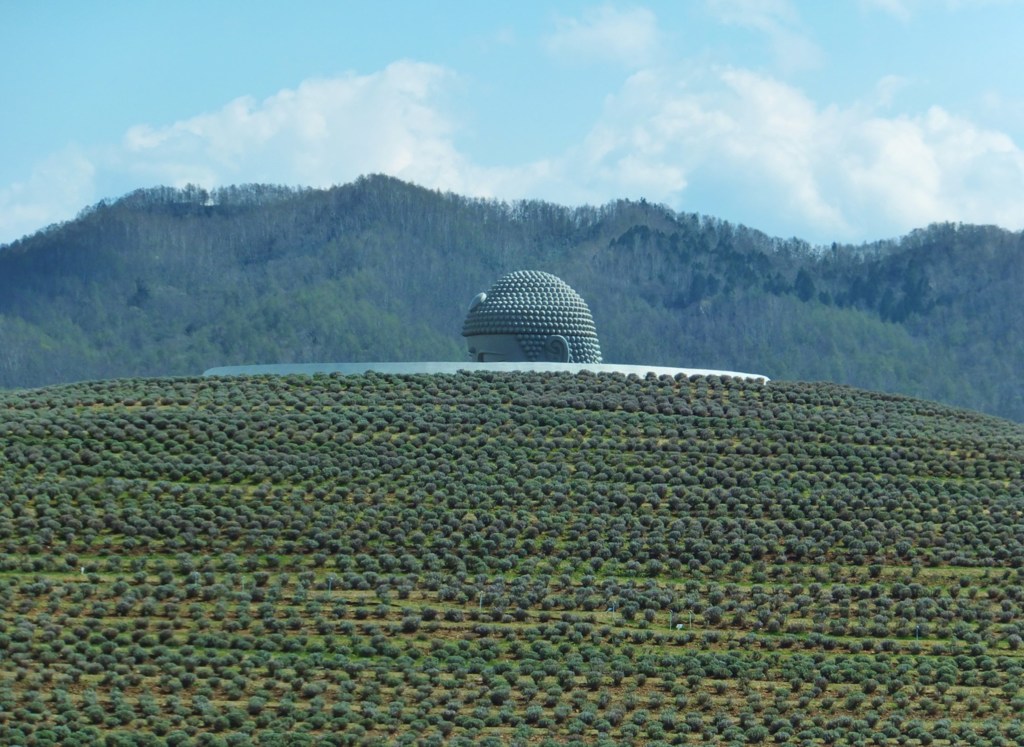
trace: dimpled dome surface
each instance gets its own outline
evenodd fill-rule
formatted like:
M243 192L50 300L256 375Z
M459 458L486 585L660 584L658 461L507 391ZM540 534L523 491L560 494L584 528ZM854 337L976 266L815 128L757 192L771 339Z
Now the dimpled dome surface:
M569 342L571 362L584 363L601 363L601 353L595 325L587 304L577 292L556 276L541 271L516 271L503 276L489 289L481 302L474 304L465 321L462 334L466 336L515 334L530 360L540 360L544 342L549 335L561 335Z

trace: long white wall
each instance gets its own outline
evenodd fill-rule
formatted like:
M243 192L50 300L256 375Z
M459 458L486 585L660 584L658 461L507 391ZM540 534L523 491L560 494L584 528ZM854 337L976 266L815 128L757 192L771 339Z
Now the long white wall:
M528 372L587 372L645 376L649 374L675 376L723 376L770 381L765 375L732 371L623 364L597 364L502 362L483 363L471 362L360 362L352 363L276 364L214 367L204 372L205 376L316 374L320 373L357 374L372 372L388 374L436 374L479 371Z

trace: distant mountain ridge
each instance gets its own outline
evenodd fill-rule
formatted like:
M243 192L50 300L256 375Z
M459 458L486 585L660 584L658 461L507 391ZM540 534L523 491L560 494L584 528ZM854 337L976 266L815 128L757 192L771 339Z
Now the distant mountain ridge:
M647 203L621 200L599 207L569 208L538 201L500 202L439 193L381 175L325 190L252 185L213 190L154 188L99 203L72 220L0 248L0 387L29 387L84 379L195 374L213 366L250 363L389 360L463 360L460 328L469 300L509 270L540 269L556 274L580 292L592 309L607 362L759 371L775 379L823 380L922 397L1024 421L1024 398L1016 382L1024 365L1024 236L989 226L935 224L898 239L868 245L815 248L797 239L782 240L743 226Z

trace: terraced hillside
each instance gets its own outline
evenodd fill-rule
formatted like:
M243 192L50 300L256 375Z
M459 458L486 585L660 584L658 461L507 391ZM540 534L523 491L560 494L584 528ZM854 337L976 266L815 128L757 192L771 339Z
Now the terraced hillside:
M553 374L124 380L0 394L0 743L5 744L811 744L1019 744L1024 736L1024 590L1024 427L929 403L824 384Z

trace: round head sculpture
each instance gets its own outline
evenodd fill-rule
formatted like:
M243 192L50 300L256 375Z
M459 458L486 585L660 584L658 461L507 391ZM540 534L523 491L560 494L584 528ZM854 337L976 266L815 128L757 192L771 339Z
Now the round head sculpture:
M503 276L485 293L479 293L472 303L461 333L467 338L470 358L479 362L499 361L601 363L602 359L595 325L587 304L573 289L556 276L540 271L516 271Z

